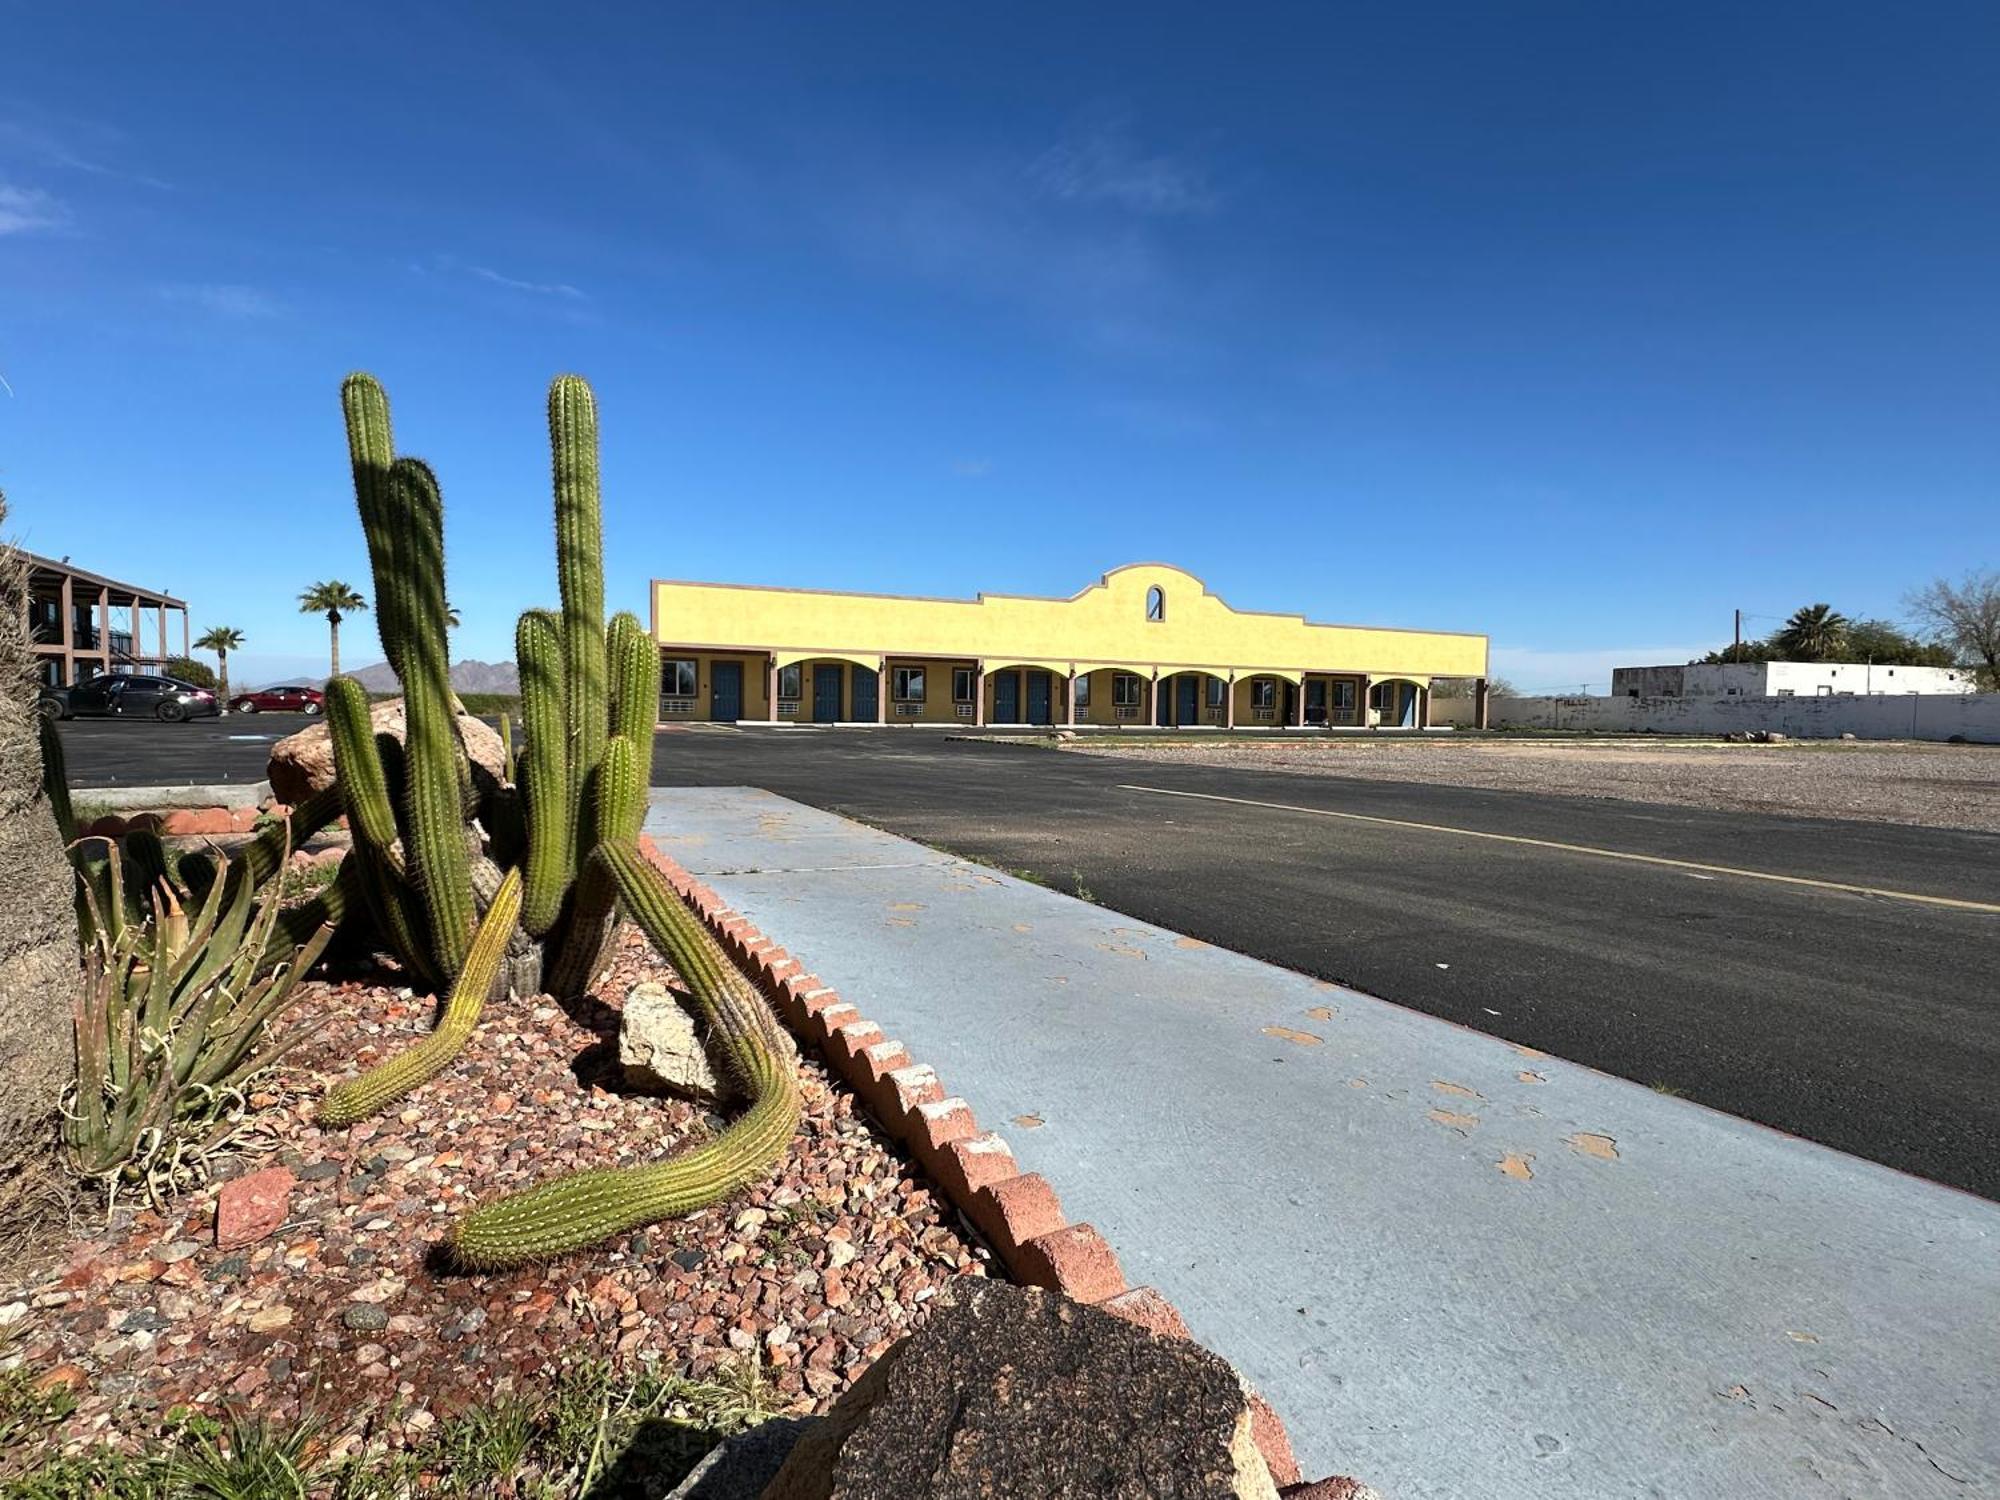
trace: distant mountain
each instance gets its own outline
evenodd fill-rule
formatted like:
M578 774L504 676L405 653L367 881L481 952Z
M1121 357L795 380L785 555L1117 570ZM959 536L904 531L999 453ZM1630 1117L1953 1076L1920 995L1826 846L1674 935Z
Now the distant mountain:
M487 693L517 695L519 691L518 673L513 661L489 663L476 660L455 662L450 669L451 686L459 693ZM389 665L384 661L350 673L371 693L398 693L401 685Z

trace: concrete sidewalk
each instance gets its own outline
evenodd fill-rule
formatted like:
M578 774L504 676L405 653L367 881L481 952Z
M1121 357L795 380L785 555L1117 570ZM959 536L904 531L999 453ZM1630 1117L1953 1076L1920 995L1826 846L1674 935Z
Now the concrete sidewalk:
M1159 1285L1203 1340L1238 1364L1285 1415L1306 1473L1352 1473L1397 1500L1419 1497L2000 1496L2000 1207L1165 931L758 790L656 789L646 828L671 853L927 1062L1118 1251L1130 1282Z

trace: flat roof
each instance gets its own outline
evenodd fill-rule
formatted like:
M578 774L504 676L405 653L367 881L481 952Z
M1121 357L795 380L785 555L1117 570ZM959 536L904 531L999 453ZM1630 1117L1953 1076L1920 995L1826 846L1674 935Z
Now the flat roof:
M185 601L158 590L110 578L78 567L64 560L52 559L21 550L18 554L25 560L31 574L37 571L68 575L71 579L133 596L136 601L183 609L187 608Z

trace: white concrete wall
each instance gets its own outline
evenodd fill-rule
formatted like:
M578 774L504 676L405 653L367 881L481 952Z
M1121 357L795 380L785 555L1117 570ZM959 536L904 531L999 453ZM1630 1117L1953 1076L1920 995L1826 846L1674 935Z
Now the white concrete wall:
M1697 663L1689 665L1614 669L1611 692L1613 696L1659 696L1714 697L1815 696L1830 693L1907 695L1917 693L1957 696L1977 691L1975 672L1954 668L1873 665L1865 663L1772 662L1768 663Z
M1906 694L1895 696L1701 697L1544 697L1491 699L1490 722L1493 728L1552 729L1626 733L1648 732L1715 735L1732 732L1775 731L1799 738L1833 738L1848 732L1860 738L1946 740L1956 735L1977 743L2000 743L2000 692L1968 695Z

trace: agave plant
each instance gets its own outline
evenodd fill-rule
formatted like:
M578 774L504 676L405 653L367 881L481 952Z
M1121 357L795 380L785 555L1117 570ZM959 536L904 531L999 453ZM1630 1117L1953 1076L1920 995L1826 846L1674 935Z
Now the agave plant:
M75 1013L78 1076L64 1129L78 1171L109 1182L141 1183L154 1195L202 1174L207 1158L241 1129L247 1082L277 1061L305 1032L275 1035L270 1026L291 1001L297 980L317 959L335 930L326 922L274 967L266 955L283 945L277 887L230 876L230 863L218 855L200 894L155 871L132 871L120 844L87 839L103 846L103 857L80 887L90 920L86 929L85 982Z

